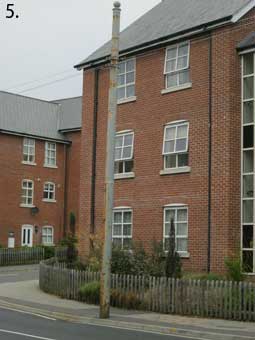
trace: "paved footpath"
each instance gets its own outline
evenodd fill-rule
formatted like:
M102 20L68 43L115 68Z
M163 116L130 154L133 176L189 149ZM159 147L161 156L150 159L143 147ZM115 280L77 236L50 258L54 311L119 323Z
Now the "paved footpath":
M73 301L66 300L41 292L38 285L38 280L29 280L31 273L35 268L31 266L31 272L28 267L24 267L22 281L11 282L10 276L10 282L0 283L0 307L11 309L21 309L28 312L53 317L57 319L70 321L81 324L87 324L98 326L104 326L116 328L153 332L179 336L190 337L194 339L241 340L255 340L255 323L249 323L211 319L192 318L152 313L131 312L112 308L111 320L100 320L98 317L98 307L85 304ZM5 269L5 273L12 271ZM0 275L3 273L0 268Z

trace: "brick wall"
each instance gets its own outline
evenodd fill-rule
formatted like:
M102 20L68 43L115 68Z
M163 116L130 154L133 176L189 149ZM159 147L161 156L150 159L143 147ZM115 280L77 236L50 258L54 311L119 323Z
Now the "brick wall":
M78 219L79 217L79 196L80 174L80 148L81 132L77 131L78 132L70 132L65 135L72 143L67 149L67 171L66 175L67 177L66 181L67 187L66 213L66 223L67 231L70 231L70 213L74 213L76 220L75 228L79 223Z
M23 138L9 135L0 134L0 208L0 245L7 246L9 232L14 232L16 246L21 246L21 231L22 225L30 225L39 227L38 234L34 234L34 244L41 243L41 228L44 226L54 226L54 240L56 244L62 237L63 233L64 189L64 160L65 154L64 149L64 145L60 144L57 145L57 169L44 168L44 158L45 142L36 140L36 167L22 164L23 151ZM34 180L34 205L39 208L39 213L34 216L31 215L31 209L20 207L21 201L21 184L23 179ZM43 186L46 181L54 182L56 185L56 203L47 203L42 201L43 197Z
M148 248L153 239L163 240L163 207L167 204L187 204L189 208L189 247L190 259L183 259L186 270L199 271L207 271L208 198L209 86L209 36L205 36L191 40L191 48L190 61L192 88L164 95L160 93L164 86L163 71L164 67L165 49L159 49L136 57L136 102L118 105L117 131L131 129L135 132L134 154L134 166L135 178L115 181L115 206L130 206L133 210L133 239L143 241ZM251 12L237 24L216 30L212 35L213 59L212 145L212 271L219 272L224 271L224 258L238 249L240 238L240 127L241 122L240 101L241 96L240 81L240 61L236 49L236 44L255 28L254 19L254 11ZM92 137L94 101L94 70L84 71L83 116L83 123L81 155L80 208L80 221L79 226L80 248L84 254L89 252L91 192ZM190 124L189 157L190 173L164 176L159 174L163 167L162 148L164 124L181 119L188 120ZM108 68L101 68L99 78L99 96L96 181L96 234L102 235L104 226L104 179L109 73Z

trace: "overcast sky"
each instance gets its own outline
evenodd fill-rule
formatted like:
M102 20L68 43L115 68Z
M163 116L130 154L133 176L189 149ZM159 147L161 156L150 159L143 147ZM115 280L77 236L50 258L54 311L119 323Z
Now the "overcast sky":
M73 66L82 60L111 37L111 27L113 0L11 0L0 0L0 44L1 48L0 61L0 89L48 100L81 95L82 81L81 72L73 70ZM122 0L122 10L121 27L124 28L162 0ZM15 16L19 15L19 19L5 19L5 12L7 3L15 3ZM47 86L31 89L53 81L59 81ZM62 81L57 80L74 76L75 77Z

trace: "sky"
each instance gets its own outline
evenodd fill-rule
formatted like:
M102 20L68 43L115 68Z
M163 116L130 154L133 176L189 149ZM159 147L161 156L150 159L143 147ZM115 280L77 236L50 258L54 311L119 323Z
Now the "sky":
M73 69L74 65L78 63L111 38L113 0L11 0L0 0L0 7L0 90L11 92L42 99L49 100L78 96L82 94L82 73ZM122 0L121 29L126 27L162 0ZM13 3L15 15L12 19L6 19L6 8L8 3Z

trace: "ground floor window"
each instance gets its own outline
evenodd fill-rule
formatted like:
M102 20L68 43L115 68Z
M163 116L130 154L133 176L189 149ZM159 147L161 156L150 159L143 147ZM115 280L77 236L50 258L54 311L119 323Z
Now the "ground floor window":
M119 247L122 249L130 249L132 245L132 222L133 216L132 210L128 208L123 208L125 209L115 209L113 215L113 222L112 235L113 243L114 245Z
M243 230L242 235L243 237L242 242L242 246L243 252L242 250L243 268L244 272L249 273L255 273L255 229L254 225L243 225Z
M178 253L188 253L188 210L187 206L170 206L164 208L164 227L163 225L164 233L164 247L166 251L169 246L170 233L171 227L171 223L173 222L175 227L176 249Z
M46 226L42 228L42 244L45 245L53 245L54 243L54 234L53 236L54 232L53 227L49 226Z

